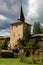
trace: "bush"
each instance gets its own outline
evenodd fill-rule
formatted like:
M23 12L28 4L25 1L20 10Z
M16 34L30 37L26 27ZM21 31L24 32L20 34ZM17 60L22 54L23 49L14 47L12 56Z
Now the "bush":
M0 50L0 58L1 56L1 48Z
M0 50L0 55L1 53L1 48Z
M12 57L10 58L14 57L14 55L12 51L6 50L2 50L1 53L1 57L5 58L9 58Z
M18 58L19 54L19 49L16 47L12 50L14 54L14 58Z
M18 53L14 53L14 58L18 58L19 56L19 54Z

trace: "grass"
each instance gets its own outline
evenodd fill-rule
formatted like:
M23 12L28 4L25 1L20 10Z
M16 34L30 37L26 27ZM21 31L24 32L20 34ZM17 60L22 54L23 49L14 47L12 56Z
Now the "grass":
M20 62L19 59L15 58L0 58L0 65L43 65L43 64L28 64Z

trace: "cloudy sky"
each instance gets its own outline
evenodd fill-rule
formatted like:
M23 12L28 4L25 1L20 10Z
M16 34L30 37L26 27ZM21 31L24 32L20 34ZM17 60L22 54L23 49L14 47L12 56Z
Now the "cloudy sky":
M20 0L0 0L0 36L3 35L1 36L5 35L9 35L10 33L10 28L9 30L10 26L10 22L11 23L17 22L17 19L19 15L20 9ZM43 0L22 0L23 11L25 16L25 21L28 22L28 23L33 25L34 21L40 21L40 22L42 25L43 27Z

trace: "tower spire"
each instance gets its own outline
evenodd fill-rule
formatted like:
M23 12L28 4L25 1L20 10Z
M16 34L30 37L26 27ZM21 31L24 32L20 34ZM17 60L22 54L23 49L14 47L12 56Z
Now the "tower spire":
M20 0L21 5L20 8L20 12L18 20L24 22L25 20L25 19L22 7L22 2Z

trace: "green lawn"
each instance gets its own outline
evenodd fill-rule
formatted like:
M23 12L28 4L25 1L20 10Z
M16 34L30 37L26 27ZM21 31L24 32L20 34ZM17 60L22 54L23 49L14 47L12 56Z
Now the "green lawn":
M0 65L43 65L43 64L28 64L20 62L19 59L13 58L0 58Z

